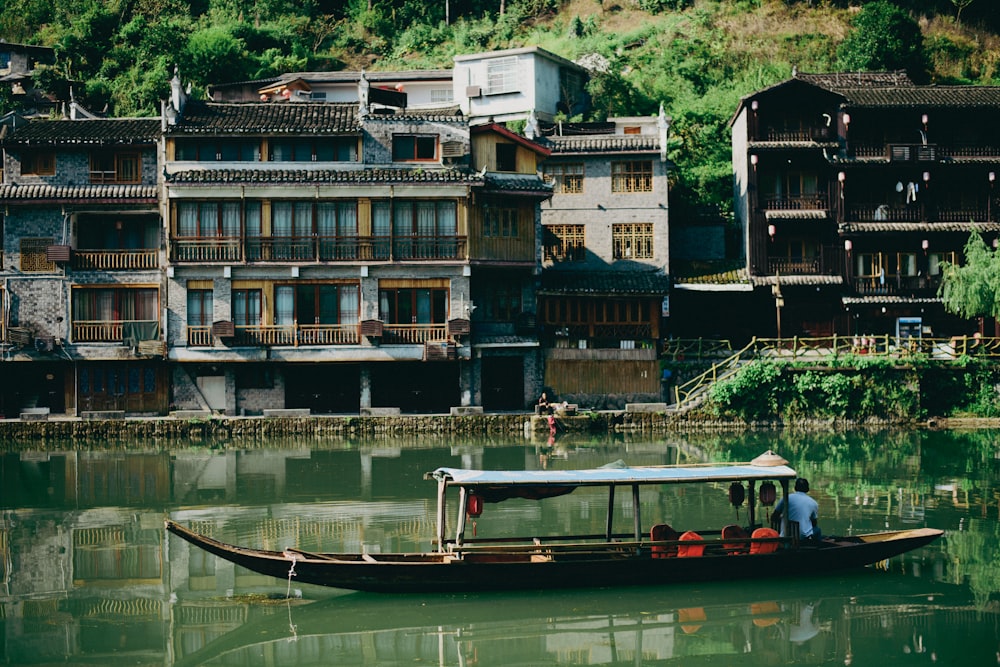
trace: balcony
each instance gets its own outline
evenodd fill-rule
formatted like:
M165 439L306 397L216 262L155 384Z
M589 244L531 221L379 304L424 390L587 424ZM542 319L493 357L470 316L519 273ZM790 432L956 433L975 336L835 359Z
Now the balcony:
M158 329L159 323L155 320L118 320L114 321L84 320L73 320L72 325L73 343L89 343L96 342L103 343L114 342L121 343L125 342L125 333L128 328L130 337L137 336L143 340L152 340L158 337L159 333ZM141 337L148 334L149 338Z
M431 341L442 341L449 340L446 323L434 324L391 324L387 323L383 325L382 344L424 344Z
M292 325L236 325L233 344L237 346L263 346L267 347L278 346L295 347L301 345L357 345L360 340L358 324L342 325Z
M903 295L914 296L924 294L936 294L941 282L941 275L925 276L911 276L889 275L884 278L877 276L858 276L853 281L853 286L857 295L862 296L897 295Z
M769 127L763 132L760 141L771 142L828 142L833 140L834 136L832 128L822 126L818 127L814 127L795 129L777 129Z
M544 326L543 334L548 344L558 348L579 348L579 341L585 341L586 347L594 349L622 349L624 344L640 347L646 344L653 345L655 341L651 323L594 323L590 324L574 324L562 326L550 324Z
M81 270L156 270L158 266L158 252L154 249L146 250L76 250L73 254L73 268Z
M177 263L288 262L389 261L462 260L467 258L467 240L465 236L434 236L415 235L402 237L376 236L341 236L233 237L209 237L174 239L171 243L171 259Z
M957 204L940 203L933 205L924 202L894 205L875 202L848 206L846 210L846 222L955 222L962 223L991 221L991 211L985 207L970 207Z
M761 208L765 210L785 210L789 211L804 210L827 210L829 207L829 198L826 194L814 193L807 194L776 196L769 196L762 198Z
M1000 155L1000 146L963 144L934 144L912 143L868 143L853 140L850 144L850 153L857 159L880 159L893 162L935 162L952 158L972 158L997 159Z

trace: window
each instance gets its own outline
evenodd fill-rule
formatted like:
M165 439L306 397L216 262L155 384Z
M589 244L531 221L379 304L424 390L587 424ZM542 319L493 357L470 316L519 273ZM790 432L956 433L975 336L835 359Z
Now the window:
M115 288L78 288L73 290L73 318L75 323L86 322L113 322L130 321L158 323L158 290L154 288Z
M222 237L235 238L240 236L241 216L241 203L236 201L228 202L204 202L182 201L177 204L176 236L180 238L189 237ZM260 212L260 202L246 202L247 232L250 236L251 218L256 219L259 228Z
M233 321L236 326L259 326L262 321L262 291L258 289L232 289L232 305Z
M269 160L279 162L291 161L298 162L338 162L357 161L357 140L353 137L340 137L336 138L302 138L283 140L271 140Z
M400 288L398 289L380 289L379 293L380 313L380 319L389 324L444 324L447 319L447 306L448 290L444 288Z
M517 159L516 161L517 147L513 144L506 144L502 143L496 145L496 170L502 172L515 172L517 169Z
M359 286L355 284L297 284L293 285L278 285L275 289L275 325L289 325L296 321L299 325L328 324L341 324L350 325L359 323Z
M177 139L175 143L175 159L179 161L229 161L233 162L244 161L260 161L260 139L198 139Z
M120 153L106 152L95 152L90 155L90 183L95 184L120 183L139 183L141 179L141 159L139 153L135 152Z
M897 259L896 274L901 277L912 277L916 276L918 271L917 266L917 257L916 253L897 253Z
M0 51L0 69L6 69L10 67L10 51Z
M648 259L653 258L653 223L625 223L623 224L612 224L613 259Z
M933 252L928 254L928 274L932 276L939 276L942 272L942 263L947 262L951 264L957 264L956 252Z
M24 153L21 160L21 174L26 175L49 176L55 175L55 155L54 151L41 150Z
M499 322L515 320L522 310L521 291L520 285L505 280L488 283L485 287L483 302L485 303L485 320Z
M449 103L454 100L453 91L450 87L446 89L431 89L431 102L436 103Z
M437 159L437 135L393 135L392 155L393 161L429 161Z
M624 126L623 129L623 134L628 135L641 135L641 127L637 126Z
M652 161L644 160L636 160L634 161L621 161L612 163L612 192L619 193L652 192L652 176L653 172Z
M396 259L430 259L455 256L457 252L457 209L454 201L426 201L400 200L393 204L393 221L394 251ZM380 234L382 230L377 228L376 234Z
M489 238L510 238L518 236L518 210L515 208L501 208L492 206L485 209L484 214L484 221L483 236Z
M570 225L545 225L544 230L545 237L544 250L545 259L553 262L581 261L585 260L585 226L581 224L572 224Z
M187 292L187 322L188 326L210 326L213 321L213 291L210 289L189 289Z
M488 95L516 92L519 90L518 81L518 58L514 56L493 59L487 63L487 85L484 93Z
M56 267L54 263L47 260L46 255L46 248L53 243L51 238L22 238L20 241L20 270L24 272L54 272Z
M581 163L567 163L565 164L558 164L544 165L543 170L547 181L553 183L555 193L564 194L583 194L584 165Z

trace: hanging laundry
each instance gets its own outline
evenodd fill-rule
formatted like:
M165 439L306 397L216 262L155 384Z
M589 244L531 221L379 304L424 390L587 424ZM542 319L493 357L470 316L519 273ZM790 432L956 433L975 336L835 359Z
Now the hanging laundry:
M909 182L906 187L907 189L906 199L906 203L911 203L916 202L919 186L913 182Z

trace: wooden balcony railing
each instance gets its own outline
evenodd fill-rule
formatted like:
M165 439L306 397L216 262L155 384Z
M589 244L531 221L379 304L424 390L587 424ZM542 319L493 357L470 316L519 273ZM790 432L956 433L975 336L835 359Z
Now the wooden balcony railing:
M824 193L812 193L808 194L781 196L768 196L763 199L762 206L765 210L825 210L829 208L829 201L828 196Z
M587 348L598 348L629 349L645 347L656 344L651 323L591 323L560 326L549 324L543 326L543 336L548 344L558 347L578 347L580 341L586 341Z
M154 270L158 268L157 249L133 250L78 250L73 253L73 265L74 269L89 270Z
M123 327L127 322L132 323L153 325L157 324L157 320L143 321L139 320L103 321L96 321L74 320L72 324L72 330L73 342L77 343L84 342L123 342Z
M392 324L386 323L383 327L382 343L393 344L423 344L429 341L437 341L448 340L446 323L434 324Z
M937 203L932 206L924 202L901 205L891 205L880 203L857 204L849 206L846 213L846 222L958 222L962 223L990 221L991 211L984 207L968 207L957 204L953 206L946 203Z
M416 235L402 237L374 236L330 236L248 237L244 239L233 237L192 238L174 239L171 243L171 259L176 262L301 262L324 261L399 261L461 259L467 258L467 238L463 236L430 236Z
M212 325L206 325L204 326L187 326L187 345L190 347L209 347L213 346Z
M173 240L171 244L171 259L176 262L237 262L242 261L243 255L240 237L214 237L212 238L189 238Z
M879 276L855 277L853 284L856 293L863 296L872 295L889 295L929 293L936 293L941 283L941 276L886 276L884 280Z
M833 135L831 128L825 127L812 127L793 130L777 130L773 128L767 128L763 133L762 141L781 142L801 142L824 141L830 141Z

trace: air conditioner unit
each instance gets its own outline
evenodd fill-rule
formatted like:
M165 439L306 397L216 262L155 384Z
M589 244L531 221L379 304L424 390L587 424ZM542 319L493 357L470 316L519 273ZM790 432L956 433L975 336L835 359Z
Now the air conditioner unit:
M54 337L36 337L34 340L34 346L37 352L50 352L54 350L55 346L55 342Z
M481 86L475 85L471 85L466 87L466 97L471 98L476 98L481 97L482 93Z

